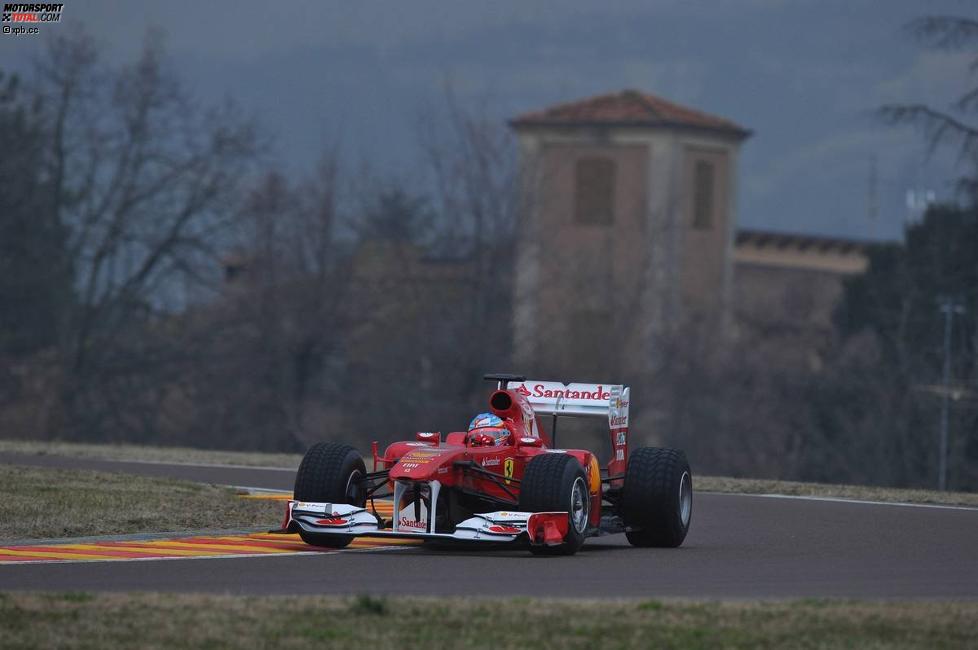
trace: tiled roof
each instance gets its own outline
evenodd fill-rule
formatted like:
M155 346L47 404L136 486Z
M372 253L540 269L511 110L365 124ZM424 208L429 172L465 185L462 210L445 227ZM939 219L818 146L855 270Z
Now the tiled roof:
M771 231L739 229L736 234L736 243L734 251L734 261L738 268L765 268L778 270L787 269L802 271L849 275L863 273L867 268L869 261L869 250L874 242L844 238Z
M841 253L850 253L865 254L869 247L878 242L867 240L775 231L767 231L747 229L738 229L736 233L736 246L751 246L757 248L789 249L802 251L810 249L817 252L835 251Z
M745 138L750 135L750 131L729 120L674 103L653 95L633 90L625 90L617 93L602 95L569 103L556 105L545 109L520 115L509 123L515 128L550 126L642 126L690 128L721 132L741 138Z

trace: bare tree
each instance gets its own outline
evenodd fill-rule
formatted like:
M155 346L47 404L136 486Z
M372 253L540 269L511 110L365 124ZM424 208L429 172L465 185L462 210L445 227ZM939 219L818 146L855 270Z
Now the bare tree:
M71 233L67 250L78 280L78 300L67 306L62 349L65 369L64 414L77 428L80 414L107 416L119 410L101 407L110 392L101 380L122 390L131 387L121 376L131 372L138 354L140 330L155 317L179 308L178 280L199 277L204 259L213 259L233 208L236 192L258 150L254 127L229 105L202 111L166 67L161 37L150 33L140 57L134 64L115 70L99 64L93 40L83 33L54 39L38 65L35 86L49 128L46 167L51 178L53 209Z
M237 274L229 279L223 300L211 310L226 336L211 364L217 373L227 377L232 389L211 394L215 404L222 405L223 412L206 417L249 446L271 448L300 448L308 441L321 438L346 402L336 396L342 389L337 380L352 316L348 308L351 289L348 246L337 239L340 166L334 152L326 153L312 176L293 185L276 172L269 172L248 196L237 218L234 259L229 262ZM197 389L210 393L213 388L204 386Z
M923 129L932 150L945 144L956 148L961 159L973 164L978 163L978 124L968 122L978 114L978 85L967 90L949 107L937 107L922 103L884 105L878 111L883 120L895 124L912 124ZM930 47L947 50L966 50L974 53L968 70L973 73L978 72L978 20L963 17L943 16L927 16L913 21L905 27L909 33Z
M506 363L512 344L511 320L517 219L521 198L514 137L499 120L467 108L457 100L451 86L446 86L442 105L428 112L419 122L419 141L430 175L441 219L441 248L465 257L469 263L470 293L459 324L464 332L466 347L459 351L460 360L476 380L484 370Z

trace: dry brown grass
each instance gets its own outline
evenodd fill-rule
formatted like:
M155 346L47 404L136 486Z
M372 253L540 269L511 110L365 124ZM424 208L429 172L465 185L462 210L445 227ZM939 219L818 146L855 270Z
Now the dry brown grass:
M119 648L359 647L412 649L449 648L685 648L973 648L978 646L978 603L876 603L841 601L802 601L771 603L743 603L631 601L571 601L516 599L337 597L249 597L141 594L0 594L0 647Z
M209 529L242 528L261 526L273 527L281 519L282 503L238 498L232 489L199 483L143 477L125 474L0 465L0 540L44 538Z

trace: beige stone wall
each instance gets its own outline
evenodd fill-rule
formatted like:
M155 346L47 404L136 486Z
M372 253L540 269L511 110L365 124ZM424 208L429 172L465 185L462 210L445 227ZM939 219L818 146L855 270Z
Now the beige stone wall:
M865 271L868 261L862 246L841 240L794 235L754 233L740 238L735 251L735 313L742 326L765 328L784 326L796 328L811 328L828 331L832 326L832 314L841 297L844 278Z
M648 146L643 144L555 143L544 143L536 152L534 171L537 177L532 209L535 219L524 223L523 242L533 241L532 254L521 255L521 273L532 272L533 284L524 283L520 303L532 302L533 317L519 326L537 362L552 372L582 373L599 378L612 371L621 362L609 340L635 345L636 330L624 315L635 313L640 296L641 276L634 271L647 265L647 248L645 244ZM575 219L575 172L578 159L600 157L611 161L615 164L614 216L611 225L579 224Z

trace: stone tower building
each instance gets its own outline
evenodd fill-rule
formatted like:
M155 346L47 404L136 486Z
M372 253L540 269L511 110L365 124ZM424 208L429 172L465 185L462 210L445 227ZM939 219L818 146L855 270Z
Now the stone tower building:
M750 132L735 123L632 89L523 114L510 122L518 137L525 202L519 242L514 315L516 361L522 367L569 377L619 377L644 370L654 363L661 335L691 326L722 327L730 312L736 219L735 196L738 153Z

